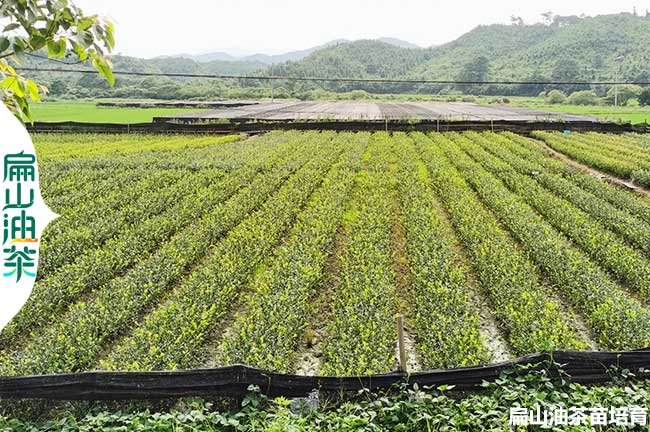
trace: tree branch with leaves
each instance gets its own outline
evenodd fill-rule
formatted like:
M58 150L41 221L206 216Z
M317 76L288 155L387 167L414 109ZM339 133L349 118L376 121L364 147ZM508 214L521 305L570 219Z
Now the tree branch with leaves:
M26 54L46 50L49 58L58 58L71 57L90 64L113 85L114 79L111 69L112 65L108 57L114 46L114 29L112 23L95 15L84 15L83 11L68 0L3 0L0 4L0 97L13 113L23 121L32 121L30 102L40 102L40 95L47 92L47 88L24 76L17 71L15 66L24 63Z

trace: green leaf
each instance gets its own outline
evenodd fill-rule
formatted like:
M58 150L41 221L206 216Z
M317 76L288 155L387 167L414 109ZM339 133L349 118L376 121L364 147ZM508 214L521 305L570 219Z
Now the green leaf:
M87 17L80 20L77 25L78 32L82 32L86 30L91 27L93 23L93 19L91 18Z
M63 58L66 54L67 50L67 40L65 37L61 37L58 42L59 48L59 52L58 56L59 58Z
M86 47L90 47L93 43L94 42L94 38L93 34L89 31L85 31L81 33L82 35L82 40Z
M28 92L30 99L36 102L40 102L41 101L40 96L40 91L38 86L35 82L31 80L27 80L26 83Z
M88 59L88 55L84 48L78 43L74 41L72 41L73 50L75 54L81 61L85 61Z
M111 49L115 46L114 33L114 27L112 22L107 22L106 25L106 35L105 35L107 43L109 49Z
M10 91L18 98L22 98L25 94L24 88L21 84L19 78L13 76L7 77L0 81L0 87L6 89Z
M17 23L10 23L4 27L3 32L8 32L14 30L15 30L21 27L21 25Z
M5 51L9 48L10 44L10 43L9 39L4 37L0 37L0 53L4 52Z
M21 40L15 40L13 46L15 59L17 63L22 64L20 63L24 63L25 59L25 54L24 56L25 49L23 44Z
M58 56L60 51L60 47L58 43L52 40L47 41L48 52L48 56L51 57Z
M93 66L98 70L101 75L105 77L111 86L113 86L115 82L114 77L112 71L110 67L106 61L102 59L93 59Z
M33 35L30 40L29 43L32 49L32 50L36 51L40 49L45 46L46 42L45 38L39 35Z
M112 23L102 20L96 15L84 15L82 11L68 0L48 0L39 2L34 0L1 0L0 15L7 19L0 27L0 34L17 30L24 30L24 34L6 35L0 37L0 53L5 54L12 50L12 61L18 64L24 64L26 54L46 48L50 57L64 58L70 51L82 62L91 59L98 72L107 79L110 84L114 86L114 79L111 69L111 62L103 56L112 50L115 43L113 34L114 30ZM7 105L15 108L14 112L21 118L30 118L29 103L33 101L40 101L41 94L47 92L46 88L36 82L30 81L15 73L6 61L0 60L0 79L10 76L0 82Z

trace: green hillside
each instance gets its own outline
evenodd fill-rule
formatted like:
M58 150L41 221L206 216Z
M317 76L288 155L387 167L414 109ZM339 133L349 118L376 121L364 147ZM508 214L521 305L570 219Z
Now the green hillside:
M263 63L250 61L232 61L214 60L207 62L198 62L191 59L179 57L171 57L169 58L159 58L144 60L147 64L155 67L165 73L177 73L210 74L243 75L258 69L264 65ZM117 70L121 61L117 61L115 66Z
M352 77L359 78L367 77L384 78L406 77L416 68L431 59L433 54L433 49L403 48L376 40L360 40L355 42L343 43L319 50L299 62L287 62L273 67L273 74L284 76Z
M216 60L208 62L198 62L187 58L171 57L144 59L121 56L113 57L115 71L242 75L266 75L302 77L412 79L480 81L490 80L542 81L585 81L618 79L632 81L650 81L650 17L625 14L590 17L556 17L545 24L482 25L449 43L431 48L408 48L376 40L341 41L316 50L303 59L269 66L261 62ZM271 96L268 82L250 80L220 80L154 77L136 77L119 76L113 89L94 75L54 74L35 75L50 88L55 97L102 97L174 99L262 98ZM469 87L448 85L392 83L306 82L275 82L276 97L314 97L310 90L322 89L339 92L361 89L376 93L411 93L434 94L450 90L492 95L535 95L552 87L541 85L489 85ZM30 57L28 66L53 66L45 60ZM577 86L561 86L568 93L585 88ZM602 97L608 89L601 87L595 89Z
M523 52L541 43L555 33L558 29L554 27L539 24L526 26L500 25L496 24L487 26L480 26L469 32L452 42L432 49L431 60L418 66L412 70L410 76L414 78L437 79L455 79L464 65L473 59L482 56L492 60L502 58L513 52Z
M451 42L434 48L414 49L401 48L374 41L358 41L325 48L298 62L290 62L274 68L274 74L291 76L387 78L450 80L466 78L468 64L484 57L487 67L486 73L469 74L479 80L575 81L604 80L614 79L619 69L621 80L650 80L650 18L624 14L590 17L557 17L552 23L528 25L497 25L480 26ZM521 93L538 94L540 89L535 86L523 89L492 86L482 91L495 94ZM357 85L330 85L330 90L344 90L354 88L377 90L377 86ZM418 87L408 86L383 85L384 91L417 91ZM430 91L440 91L443 86L429 86ZM625 59L616 61L621 55Z
M583 80L600 80L614 79L619 66L621 77L627 80L648 80L650 76L650 18L633 16L628 14L602 16L578 20L575 24L559 28L535 45L531 45L528 49L512 52L495 58L493 74L498 77L515 79L526 78L537 71L549 78L553 78L553 72L559 63L574 62L578 65L574 77ZM615 61L620 56L625 58L621 61Z

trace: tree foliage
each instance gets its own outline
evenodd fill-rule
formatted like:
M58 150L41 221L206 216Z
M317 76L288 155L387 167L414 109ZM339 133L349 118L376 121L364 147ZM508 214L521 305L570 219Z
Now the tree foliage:
M546 95L545 102L551 104L560 104L564 103L566 99L566 95L562 92L558 90L552 90Z
M612 86L608 91L605 99L603 100L607 103L614 104L616 100L617 105L625 105L632 99L639 97L643 89L639 86L635 85L630 85L626 85Z
M114 80L111 70L111 64L107 57L114 46L113 24L94 15L84 15L83 11L68 0L4 0L0 6L0 76L0 98L22 120L32 120L29 105L30 101L39 102L41 93L47 92L47 88L17 72L14 66L24 64L26 55L42 50L47 52L48 57L61 59L67 56L75 57L81 62L88 62L113 85Z
M595 92L591 90L584 90L582 91L577 91L573 93L568 97L567 102L572 105L597 105L598 98Z
M489 71L489 59L484 56L479 56L468 61L460 71L457 80L465 82L483 82L488 79ZM474 86L467 84L459 84L458 88L466 92L471 92Z
M641 106L650 106L650 88L646 88L640 93L639 98L639 102Z

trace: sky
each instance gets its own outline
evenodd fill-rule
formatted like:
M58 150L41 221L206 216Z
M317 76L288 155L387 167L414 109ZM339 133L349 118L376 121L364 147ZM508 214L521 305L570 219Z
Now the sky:
M650 1L546 0L542 3L522 0L463 1L388 0L333 0L321 1L299 0L182 0L73 0L87 14L98 14L115 22L117 44L115 53L140 57L150 57L183 53L194 54L223 51L236 55L259 53L274 54L316 46L335 39L361 39L385 37L397 37L424 47L450 42L480 24L508 23L512 15L523 17L526 23L540 22L542 13L549 11L561 15L594 15L632 11L635 6L640 14L650 7Z

